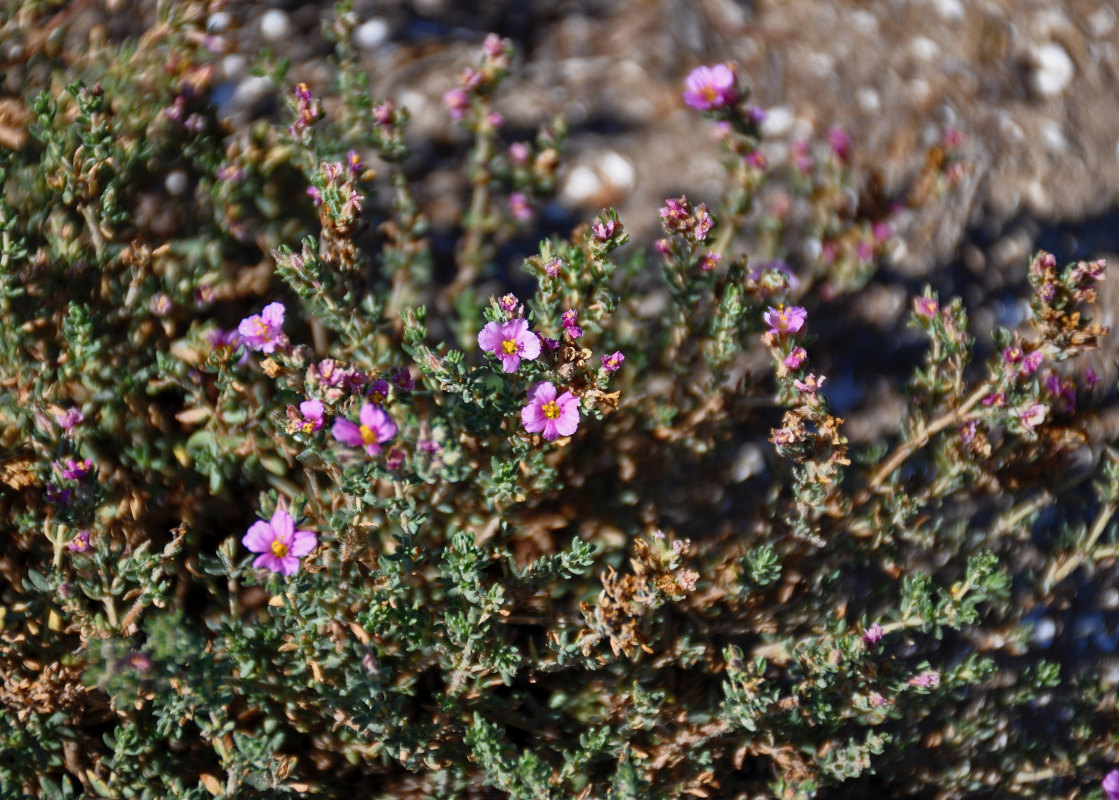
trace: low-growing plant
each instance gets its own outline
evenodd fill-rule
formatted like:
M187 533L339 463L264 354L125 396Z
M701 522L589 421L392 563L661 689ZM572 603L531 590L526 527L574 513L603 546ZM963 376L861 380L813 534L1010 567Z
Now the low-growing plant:
M921 343L899 429L882 439L852 444L827 395L843 343L838 310L859 300L897 233L897 207L947 193L968 169L961 135L948 131L919 192L859 201L870 191L845 132L789 147L787 164L768 164L760 110L731 64L695 69L682 97L718 135L728 171L722 198L668 197L660 213L663 239L634 243L612 208L518 256L527 278L508 273L502 253L523 239L555 185L567 128L549 119L529 141L503 129L501 85L517 65L511 43L493 34L443 102L460 135L467 186L454 249L435 249L409 146L407 110L373 94L351 46L355 16L344 2L326 27L336 49L330 86L293 85L266 53L256 65L286 100L277 120L231 124L214 105L214 57L225 45L205 33L206 2L169 3L140 39L62 56L32 47L41 4L30 4L0 39L28 45L19 91L24 137L0 145L0 478L1 484L0 789L5 797L208 797L293 796L594 798L926 796L1102 797L1099 781L1115 760L1115 689L1108 676L1039 658L1024 620L1115 553L1119 471L1112 431L1092 439L1100 392L1074 365L1107 331L1090 319L1103 261L1063 264L1041 251L1029 261L1030 325L976 342L963 303L922 289L907 320Z

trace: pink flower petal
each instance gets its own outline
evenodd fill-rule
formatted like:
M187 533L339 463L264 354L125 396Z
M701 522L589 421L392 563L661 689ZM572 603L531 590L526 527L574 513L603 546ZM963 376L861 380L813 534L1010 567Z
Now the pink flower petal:
M274 531L278 540L286 544L290 544L294 531L294 523L290 514L285 510L277 508L271 519L271 526Z
M506 373L512 373L516 372L520 365L521 361L520 355L516 354L507 354L502 352L498 354L502 364L503 371Z
M555 387L551 382L545 381L540 381L533 385L530 390L530 399L533 404L543 405L556 399L557 391Z
M261 319L271 328L278 329L283 325L285 314L285 309L284 304L277 302L266 305L261 314Z
M272 527L268 522L262 521L256 521L248 530L242 539L242 543L248 550L258 553L265 553L270 551L271 545L275 538L275 534Z
M258 569L262 568L267 569L273 572L280 572L282 568L281 560L276 556L270 552L259 555L253 562L253 567Z
M497 353L500 351L503 340L501 325L495 322L490 322L485 325L478 335L478 339L479 347L485 351Z
M343 419L337 419L332 428L332 433L335 439L344 444L351 446L361 446L363 442L359 426L349 420Z
M300 557L304 556L311 552L316 546L318 541L317 536L314 532L303 530L298 530L294 532L289 551L290 556Z
M284 575L289 577L299 573L300 565L299 559L290 555L276 559L279 563L278 571Z

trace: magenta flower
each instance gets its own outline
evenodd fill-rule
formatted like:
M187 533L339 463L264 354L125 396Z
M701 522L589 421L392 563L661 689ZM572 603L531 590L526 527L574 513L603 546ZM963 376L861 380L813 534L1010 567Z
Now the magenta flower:
M266 354L272 353L283 340L282 327L286 310L282 303L275 302L267 305L259 315L253 315L242 320L238 327L238 331L244 343L251 349L260 351Z
M315 206L321 206L323 202L323 198L321 192L318 188L312 186L307 188L306 193L312 200Z
M315 399L302 402L299 407L303 420L300 427L304 433L310 433L318 431L323 427L324 421L324 407L320 400Z
M381 408L369 403L362 405L359 415L359 425L344 418L336 419L331 432L337 441L352 447L363 447L368 455L375 456L381 452L381 444L390 440L396 435L397 427L389 415Z
M814 373L808 375L803 382L798 379L793 381L795 388L802 393L808 395L814 395L819 388L821 388L826 380L826 376L817 377Z
M63 412L59 412L55 414L55 420L57 425L63 430L68 432L84 421L84 417L79 409L72 407Z
M877 645L882 640L885 632L880 623L874 622L864 633L863 638L866 643L871 646Z
M443 102L452 120L458 121L463 119L469 106L469 96L466 91L461 88L452 88L443 95Z
M939 306L936 300L932 298L924 296L913 297L913 309L915 314L920 317L927 319L931 319L935 317L938 311Z
M273 572L278 572L286 576L295 575L299 570L299 558L308 554L314 549L318 541L315 532L294 529L294 520L288 512L278 508L268 523L260 519L250 527L242 539L243 545L252 552L259 553L252 565L257 568L266 568Z
M67 458L62 473L62 477L67 480L81 481L88 476L92 468L92 463L89 458L79 461Z
M551 441L561 436L570 436L576 431L580 419L578 410L579 400L569 390L557 397L556 387L550 382L537 382L531 389L529 404L522 409L521 418L525 430L531 433L542 433L544 440Z
M769 327L769 332L775 334L795 333L801 330L804 325L807 315L806 309L794 306L787 308L783 305L778 308L769 307L762 318Z
M795 370L800 368L807 356L805 349L802 347L795 347L783 361L784 366L789 369Z
M520 301L514 294L510 293L499 298L497 302L500 309L508 315L519 316L517 313Z
M601 362L603 367L607 372L612 373L618 371L625 359L624 355L621 351L617 351L610 355L605 355L601 356Z
M1107 800L1119 800L1119 768L1109 772L1102 781L1102 788L1106 794Z
M935 671L925 671L909 679L908 684L915 687L929 689L936 689L940 684L940 674Z
M545 273L550 277L557 277L563 265L562 259L558 258L554 258L544 265Z
M85 553L91 549L91 535L89 530L81 530L67 545L67 549L72 552Z
M379 379L373 383L368 392L367 398L370 403L376 406L383 406L387 400L390 388L389 382L383 379Z
M1090 387L1094 387L1100 380L1096 372L1090 367L1088 367L1085 372L1085 382Z
M542 335L539 335L542 347L550 352L553 351L559 347L559 341Z
M721 253L712 251L705 254L698 264L700 271L710 271L714 269L722 258Z
M491 352L501 360L503 371L507 373L517 372L522 359L532 360L539 356L541 348L539 338L530 332L528 323L524 318L518 318L503 323L493 322L487 323L478 335L478 344L484 351Z
M533 213L532 208L523 192L512 192L509 197L509 206L510 212L513 218L518 221L526 221L532 219Z
M508 148L508 155L511 161L518 165L525 165L528 161L530 153L528 146L523 142L512 142Z
M1020 375L1027 376L1035 372L1040 366L1044 358L1039 350L1035 350L1024 357L1020 367Z
M620 229L620 223L616 220L609 219L604 221L596 221L592 226L592 231L595 238L602 242L610 241Z
M403 391L413 391L415 388L415 381L412 379L409 367L403 367L392 375L391 379L393 384Z
M1027 430L1031 430L1041 424L1045 419L1047 410L1045 405L1037 403L1028 407L1019 413L1019 417L1020 421Z
M683 96L685 103L692 108L703 111L715 110L732 104L737 101L734 72L725 64L719 64L712 67L700 66L692 70L685 80L685 89Z
M359 174L363 168L359 153L355 150L350 149L347 154L347 163L352 174L355 175Z
M566 333L573 339L577 339L583 335L583 330L578 324L576 309L570 309L562 313L562 325Z
M833 153L839 161L845 162L849 159L852 140L849 134L839 126L833 126L828 133L829 144Z

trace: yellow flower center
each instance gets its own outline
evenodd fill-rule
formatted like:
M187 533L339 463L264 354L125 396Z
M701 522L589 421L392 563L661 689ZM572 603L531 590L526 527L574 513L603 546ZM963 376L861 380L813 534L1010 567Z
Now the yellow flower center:
M256 330L256 334L259 336L263 336L268 333L268 327L265 322L261 319L255 320Z
M304 433L309 433L313 432L314 426L314 422L309 420L305 420L302 424L301 428Z
M560 409L554 401L550 401L542 406L542 410L547 418L552 419L557 419L560 415Z
M362 439L363 445L371 445L377 443L377 433L367 426L363 425L360 428L360 432Z
M386 398L385 395L379 392L371 392L369 396L370 402L375 405L382 405Z
M502 341L502 347L504 354L514 354L518 352L518 346L516 341L512 339Z
M277 539L272 542L271 549L273 555L281 558L286 556L289 551L289 546L285 543Z
M713 102L718 98L718 94L714 88L707 86L702 89L700 93L705 100L709 102Z

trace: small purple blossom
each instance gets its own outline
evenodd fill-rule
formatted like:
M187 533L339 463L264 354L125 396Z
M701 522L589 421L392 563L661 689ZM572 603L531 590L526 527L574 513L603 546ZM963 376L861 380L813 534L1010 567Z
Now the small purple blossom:
M576 431L580 418L578 410L579 400L569 390L558 396L556 388L551 382L537 382L531 389L529 403L522 409L521 418L525 430L531 433L541 433L545 440L551 441L561 436L570 436Z
M685 80L684 102L695 110L708 111L723 108L736 102L738 97L735 85L735 76L733 71L726 63L713 66L699 66L692 70Z
M789 369L794 370L799 369L807 357L807 354L804 348L798 346L793 349L783 361L784 366Z
M563 260L559 258L554 258L547 262L544 266L545 273L550 277L556 277L558 276L563 265Z
M1020 375L1027 376L1033 374L1040 366L1043 360L1043 356L1039 350L1035 350L1024 357L1021 363L1020 370Z
M575 309L570 309L563 312L562 319L562 325L566 334L572 339L577 339L583 335L583 329L578 325L577 312Z
M88 552L91 548L91 535L89 530L80 530L77 534L67 545L67 549L72 552L83 553Z
M530 155L529 147L523 142L518 141L510 144L507 151L510 160L515 164L523 166L528 163Z
M253 563L254 568L263 568L289 576L295 575L300 569L299 558L307 555L314 549L318 541L316 534L305 530L295 530L293 517L286 511L277 508L270 521L257 520L248 530L241 541L250 552L260 553Z
M801 173L807 175L813 169L814 163L812 156L811 156L808 142L801 140L793 142L790 146L790 157L792 158L795 168Z
M1107 800L1119 800L1119 768L1109 772L1102 781L1101 786L1106 795Z
M940 684L940 674L935 671L925 671L909 679L908 684L913 687L929 689L936 689Z
M604 221L596 221L592 226L592 231L594 236L598 241L607 242L611 240L620 229L620 224L617 220L609 219Z
M521 192L512 192L509 197L509 205L510 213L514 220L521 222L531 220L533 215L533 211L525 194Z
M84 421L84 416L78 408L72 407L66 410L56 413L54 417L57 425L63 430L68 432Z
M238 327L238 331L245 345L251 349L260 351L266 354L271 354L284 339L282 328L286 309L282 303L275 302L267 305L259 315L253 315L242 320Z
M603 369L610 373L618 371L625 359L624 355L621 351L617 351L610 355L601 355L601 361Z
M870 646L875 646L881 641L885 634L884 629L879 622L875 622L863 633L863 640Z
M495 33L488 33L483 42L483 49L487 57L492 60L497 60L506 54L507 41Z
M787 308L783 305L777 308L769 307L763 316L763 320L769 327L769 333L777 334L796 333L802 329L806 321L807 311L802 307L793 306Z
M1003 350L1003 357L1004 363L1010 365L1017 364L1023 359L1023 353L1020 347L1014 346L1009 346Z
M849 134L845 130L838 126L833 126L828 133L829 146L837 159L842 162L847 162L850 156L850 152L852 144L852 140Z
M68 458L64 461L64 467L61 472L63 479L68 480L80 481L85 479L89 475L92 470L92 464L91 460L87 458L80 461Z
M714 269L721 260L722 254L715 251L708 251L701 259L698 265L699 269L706 272Z
M794 387L803 394L810 395L814 395L819 388L821 388L826 380L826 376L817 377L814 373L808 375L803 382L798 379L794 380Z
M383 409L370 403L362 404L359 414L359 425L344 418L337 419L333 425L332 432L335 439L342 443L352 447L363 447L368 455L375 456L381 452L381 445L395 437L397 430L396 425Z
M159 317L164 317L170 312L173 306L172 300L168 294L164 292L158 292L152 296L149 307L153 314Z
M937 315L939 308L938 302L933 298L925 296L913 297L913 311L919 317L926 319L932 319Z
M696 208L694 215L695 223L693 231L693 235L697 242L705 242L707 235L713 228L715 223L714 219L710 214L709 210L706 204L702 204Z
M539 338L531 332L527 321L521 317L503 323L489 322L479 333L477 339L480 348L493 354L501 360L503 371L507 373L517 372L522 359L533 360L539 356L541 348Z
M402 367L391 376L392 383L399 389L405 391L413 391L415 388L415 380L411 377L411 373L409 367Z
M363 167L359 153L355 150L350 149L347 154L347 163L352 174L356 176L362 171Z
M668 259L671 255L672 248L671 241L667 239L659 239L655 241L654 246L655 250L664 258Z
M982 405L987 406L1001 407L1005 405L1005 394L1002 392L992 392L985 396L981 401Z
M324 421L324 407L320 400L315 399L301 402L299 407L303 420L301 424L301 430L305 433L310 433L318 431L323 427Z
M498 305L500 309L508 315L516 315L520 302L516 295L509 293L498 299Z
M372 384L367 393L367 399L369 403L378 406L383 406L389 397L390 386L387 380L383 379L378 379Z
M1085 383L1090 387L1094 387L1100 380L1095 370L1090 367L1088 367L1085 372Z
M1019 418L1022 424L1027 430L1031 430L1038 426L1045 420L1047 409L1045 405L1040 403L1036 403L1028 407L1019 413Z
M559 347L559 341L550 337L539 335L542 347L550 352L553 351Z
M755 105L751 105L746 110L746 118L751 123L757 125L764 123L768 116L767 110Z
M452 120L458 121L463 119L469 106L469 96L464 89L455 87L449 90L443 95L443 102Z
M1054 397L1056 410L1069 413L1074 413L1076 408L1076 386L1071 380L1062 380L1058 375L1054 374L1049 376L1046 382L1046 386L1050 394Z
M406 453L402 448L396 447L392 447L386 455L384 464L386 469L391 470L397 469L404 464Z

